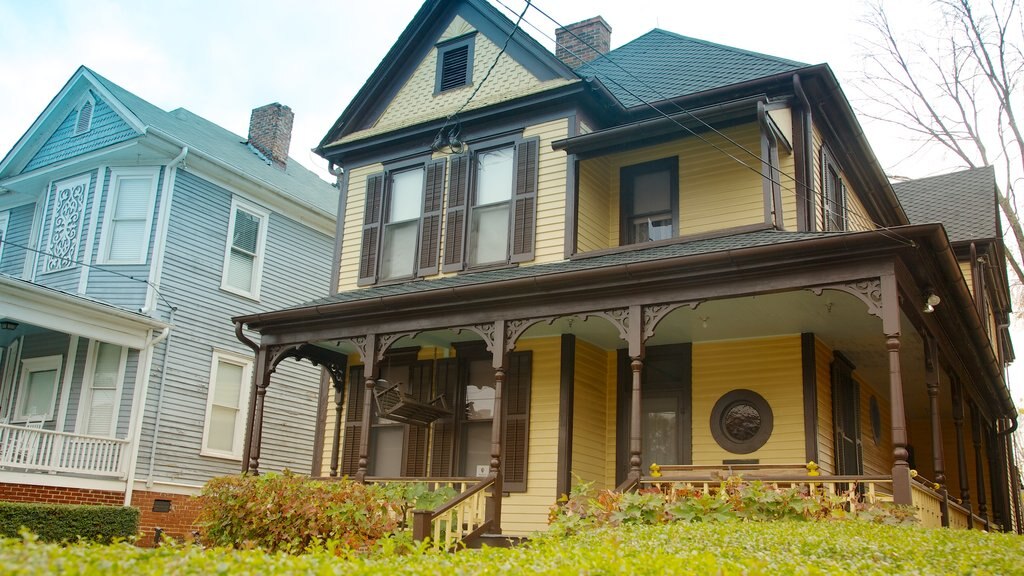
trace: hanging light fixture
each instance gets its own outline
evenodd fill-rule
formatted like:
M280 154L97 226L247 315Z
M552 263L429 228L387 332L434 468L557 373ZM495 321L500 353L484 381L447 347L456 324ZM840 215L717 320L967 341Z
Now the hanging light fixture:
M8 320L0 321L0 329L7 330L14 330L19 327L19 323L14 321Z
M933 289L928 289L925 293L925 303L922 309L923 313L930 313L934 312L935 307L941 303L941 298L937 295Z

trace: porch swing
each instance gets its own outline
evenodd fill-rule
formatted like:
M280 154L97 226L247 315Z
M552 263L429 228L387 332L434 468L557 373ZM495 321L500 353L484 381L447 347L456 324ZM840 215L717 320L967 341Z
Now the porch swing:
M420 426L428 426L435 421L453 414L449 408L444 393L427 402L423 402L402 391L402 382L391 384L385 379L377 379L374 391L374 398L378 414L382 417L398 422Z

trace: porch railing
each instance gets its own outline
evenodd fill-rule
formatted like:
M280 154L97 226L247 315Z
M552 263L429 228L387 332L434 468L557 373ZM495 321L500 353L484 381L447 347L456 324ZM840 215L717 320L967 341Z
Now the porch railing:
M446 487L456 490L456 496L433 510L412 510L412 526L414 539L419 541L429 538L435 548L447 550L454 549L484 533L492 525L487 510L488 489L496 485L496 476L488 476L484 478L366 478L367 483L426 483L431 491Z
M0 468L15 469L100 476L123 477L129 441L119 439L82 435L4 424L0 424Z
M785 488L792 487L804 487L810 491L822 490L833 496L844 495L871 503L882 501L892 501L892 479L888 476L809 476L805 475L773 474L743 475L745 479L751 479ZM707 493L715 493L725 478L715 479L704 473L697 472L689 474L675 474L658 477L644 476L639 480L638 488L652 486L663 487L667 485L671 487L684 486L698 488ZM852 490L859 486L862 490Z
M948 504L948 512L949 528L956 529L963 529L965 530L970 528L971 511L965 508L956 502L950 501Z
M943 527L943 509L944 496L940 493L918 482L913 482L911 496L912 505L917 506L917 515L921 523L921 526L927 528L938 528Z

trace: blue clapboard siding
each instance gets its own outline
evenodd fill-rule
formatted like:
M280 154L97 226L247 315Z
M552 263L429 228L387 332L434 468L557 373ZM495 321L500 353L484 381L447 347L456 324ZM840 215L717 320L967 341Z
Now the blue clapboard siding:
M48 246L55 208L56 182L49 189L44 201L46 208L42 217L42 241L39 247L42 251L36 260L35 269L35 282L48 287L71 293L76 293L82 268L79 264L73 264L68 268L52 272L44 272L46 263ZM81 214L82 221L78 234L78 243L74 255L74 261L79 262L84 261L89 228L92 224L92 206L96 199L97 182L96 170L88 173L90 181L86 196L86 201Z
M76 431L76 420L78 416L79 408L83 387L85 371L85 367L88 357L89 339L85 338L80 338L78 342L77 350L75 354L75 366L72 377L72 384L69 391L67 413L63 431L73 433Z
M134 349L129 349L126 361L126 366L116 425L115 436L122 439L128 438L131 415L132 404L134 399L135 391L136 378L140 356L138 350Z
M7 210L9 218L5 240L0 257L0 274L20 277L23 272L26 255L32 254L26 247L32 246L30 236L33 218L36 205L34 203L20 206Z
M139 310L145 303L150 264L152 260L153 246L156 241L156 228L159 220L155 214L151 223L149 244L146 249L146 264L118 265L106 264L98 265L102 243L104 216L108 208L107 204L112 195L110 184L112 170L105 170L104 183L97 198L99 202L98 222L93 244L89 249L91 253L91 261L95 264L88 270L87 296L99 300L130 310ZM158 211L165 169L160 169L157 185L157 202L154 207L154 212Z
M61 368L58 377L58 391L54 406L60 406L62 399L62 384L66 366L70 337L65 333L50 331L46 331L24 335L21 359L37 358L57 355L61 356ZM53 430L58 411L55 407L53 418L45 423L44 428ZM21 391L16 388L14 392L16 400L20 395ZM17 404L15 404L12 416L18 412ZM20 386L20 376L16 381Z
M280 309L326 295L333 247L331 238L275 213L270 216L264 261L260 303L220 290L232 193L186 171L177 171L160 291L171 305L177 307L169 352L155 476L157 480L200 483L214 475L238 472L240 461L200 456L213 350L219 349L252 357L252 352L235 339L230 316ZM288 360L277 371L267 395L261 469L308 469L312 458L313 430L320 369ZM161 345L156 352L139 459L140 476L148 466L157 398L158 365L166 349ZM161 313L167 314L162 302Z
M23 171L27 172L42 167L82 154L100 149L129 139L138 135L106 102L94 96L95 105L90 130L78 136L73 135L77 118L77 110L71 112L31 160L27 164Z

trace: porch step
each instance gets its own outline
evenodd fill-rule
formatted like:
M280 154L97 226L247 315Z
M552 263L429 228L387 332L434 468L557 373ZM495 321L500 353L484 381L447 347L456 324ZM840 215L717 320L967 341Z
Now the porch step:
M517 536L498 534L483 534L467 544L466 548L473 549L478 549L484 547L493 547L510 548L518 545L528 540L528 537L522 536Z

